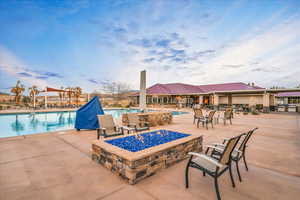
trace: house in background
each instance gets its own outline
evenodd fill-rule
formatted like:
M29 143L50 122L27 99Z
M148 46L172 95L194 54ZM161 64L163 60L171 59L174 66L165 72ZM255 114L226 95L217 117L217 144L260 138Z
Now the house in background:
M217 108L225 106L243 106L252 107L254 106L263 108L266 112L276 109L278 105L276 96L282 92L300 92L300 89L268 89L251 84L247 84L240 82L235 83L214 84L204 85L193 85L181 83L156 84L148 88L146 92L147 94L147 104L152 106L159 105L175 105L185 107L190 107L195 104L199 104ZM132 96L134 103L139 104L139 94L136 93Z

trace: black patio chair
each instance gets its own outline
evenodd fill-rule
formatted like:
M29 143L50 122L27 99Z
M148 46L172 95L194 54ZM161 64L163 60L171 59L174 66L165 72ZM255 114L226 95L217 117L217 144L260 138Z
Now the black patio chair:
M214 179L215 188L217 197L218 200L221 200L221 198L218 185L218 177L219 177L225 172L229 169L230 177L232 183L232 187L236 187L232 176L231 163L231 155L237 144L241 136L237 136L232 138L228 140L224 149L224 150L219 158L215 158L210 156L206 154L202 154L193 152L190 152L187 154L191 155L187 164L185 172L185 185L187 189L189 186L189 181L188 177L189 169L190 167L198 169L202 171L204 176L207 174L213 177Z
M194 117L193 124L195 124L195 121L200 119L204 119L203 113L201 108L195 108L193 109L194 113Z
M252 135L258 128L254 128L254 129L249 131L249 132L242 134L241 137L240 142L234 150L232 154L232 160L236 163L236 167L240 183L242 180L239 169L239 164L238 166L239 161L243 158L244 164L247 171L248 171L248 166L246 160L246 155L245 157L247 147L248 145L247 144L249 140ZM226 146L226 142L228 142L228 139L224 139L223 143L221 144L215 143L212 145L206 146L209 148L205 151L208 152L208 149L211 148L212 150L211 156L215 158L220 157L222 154Z
M134 128L136 132L147 131L145 130L150 130L150 127L148 122L140 120L139 115L138 117L137 113L128 113L127 115L129 123L128 122L128 127Z
M197 126L199 129L199 124L201 121L203 128L205 124L206 128L207 129L208 129L208 125L210 122L213 129L213 121L214 115L216 111L217 110L213 110L211 111L210 111L207 117L201 118L198 119Z

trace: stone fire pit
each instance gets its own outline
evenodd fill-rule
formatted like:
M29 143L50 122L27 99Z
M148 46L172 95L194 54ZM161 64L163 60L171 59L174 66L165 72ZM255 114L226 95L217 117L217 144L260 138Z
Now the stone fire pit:
M187 158L187 153L191 151L196 152L202 151L202 136L189 134L166 130L157 130L149 132L134 135L129 135L116 137L112 139L98 140L93 141L92 146L92 158L97 160L102 165L109 169L114 173L122 177L131 184L133 184L145 178L154 174L159 170L170 166L181 160Z

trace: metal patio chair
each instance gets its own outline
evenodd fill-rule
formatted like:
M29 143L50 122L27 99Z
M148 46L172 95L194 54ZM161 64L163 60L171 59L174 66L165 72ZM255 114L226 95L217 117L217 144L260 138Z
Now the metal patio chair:
M242 181L239 169L239 164L238 166L239 161L243 158L244 164L247 171L248 171L248 168L245 155L246 154L247 144L249 140L252 135L258 128L254 128L253 130L248 131L248 132L241 135L241 138L239 143L232 153L232 159L236 164L237 173L239 178L240 183ZM226 142L228 142L228 139L224 139L223 143L221 144L215 143L212 145L208 145L207 148L206 152L208 152L208 149L211 148L212 150L211 156L216 158L220 156L223 152L226 146Z
M228 109L226 109L226 110L223 115L222 117L221 115L220 119L224 119L223 120L224 125L226 125L226 121L228 120L232 126L232 120L233 116L232 118L233 114L232 116L232 111Z
M218 177L219 177L225 172L229 169L230 177L232 185L232 187L235 187L235 185L232 174L231 165L231 155L237 144L241 136L237 136L232 138L228 140L224 149L224 150L219 158L215 158L210 156L206 154L202 154L193 152L190 152L187 154L191 155L185 170L185 185L187 189L189 186L189 180L188 176L189 170L190 167L198 169L202 171L204 176L207 174L213 177L214 179L215 188L217 197L218 200L221 200L221 198L218 185Z
M194 113L194 117L193 124L195 124L195 121L201 119L203 119L204 118L203 113L201 108L195 108L193 109Z
M208 129L208 125L210 122L213 129L214 114L216 113L216 110L213 110L209 112L208 116L201 119L201 118L198 119L197 126L199 129L199 124L201 121L203 128L205 123L206 129Z
M138 132L148 130L150 129L149 123L144 121L140 120L139 116L135 113L129 113L127 114L128 118L128 127L133 127L137 133Z
M99 139L101 135L102 136L105 138L107 137L111 137L115 136L124 135L124 132L122 127L119 127L115 125L112 115L97 115L98 120L99 124L99 128L97 128L97 139Z

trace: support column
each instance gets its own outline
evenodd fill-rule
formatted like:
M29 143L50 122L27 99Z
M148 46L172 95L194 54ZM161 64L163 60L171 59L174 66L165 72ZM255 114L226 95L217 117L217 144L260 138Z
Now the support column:
M46 86L45 93L45 109L47 109L47 88Z
M232 106L232 95L230 93L228 96L228 106Z
M33 93L33 106L34 110L36 106L36 96L34 91Z
M270 112L270 94L266 92L263 94L263 111L266 112Z
M140 81L140 99L139 106L141 110L145 110L146 108L146 72L144 69L142 72L141 70Z
M215 94L213 96L213 105L215 110L218 110L219 106L219 95Z
M203 96L199 96L199 104L202 105L203 103Z

